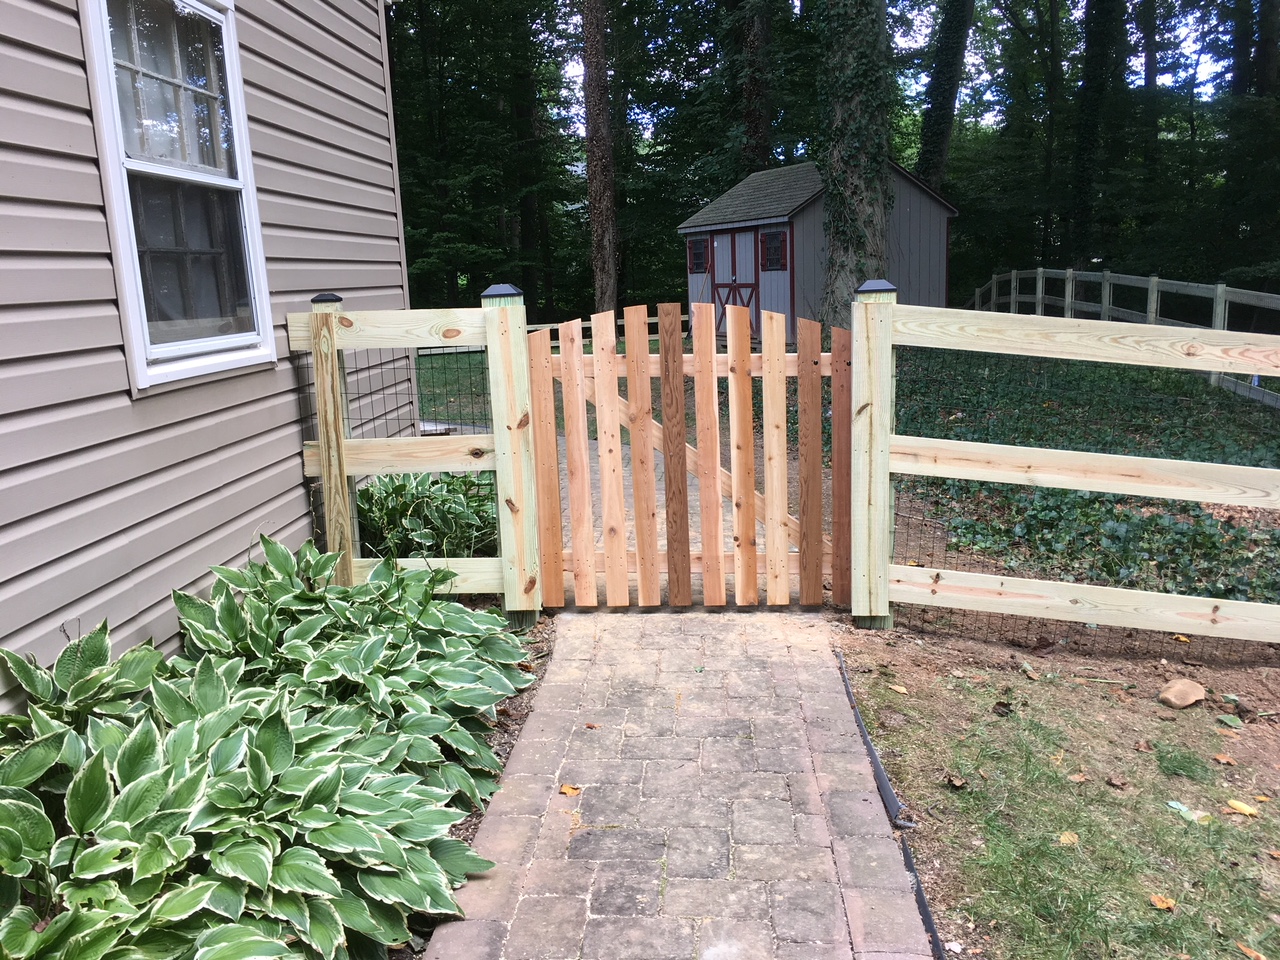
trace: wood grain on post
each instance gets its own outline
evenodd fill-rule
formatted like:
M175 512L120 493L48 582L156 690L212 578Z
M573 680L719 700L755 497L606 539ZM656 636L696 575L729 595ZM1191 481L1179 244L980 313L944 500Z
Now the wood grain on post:
M763 358L763 431L765 518L766 586L767 603L771 605L787 605L790 601L790 577L788 569L789 542L786 527L788 514L788 478L786 344L786 316L780 313L761 312L761 351Z
M1160 289L1158 276L1154 274L1149 277L1146 318L1148 324L1158 324L1160 301Z
M757 540L755 500L754 420L752 406L752 379L750 374L751 334L750 309L739 306L725 306L729 363L729 416L731 473L733 478L732 512L735 555L734 573L735 603L739 605L755 605L758 601Z
M550 330L544 329L529 335L534 451L535 455L539 533L539 550L544 606L563 608L565 601L563 558L563 534L558 444L556 430L556 415L551 360L552 352Z
M716 336L714 306L707 304L693 304L690 309L695 361L695 405L696 411L699 494L701 522L701 543L704 556L703 573L703 601L706 606L724 606L727 598L720 549L723 544L723 512L720 488L720 446L718 384L715 368Z
M690 606L692 601L686 445L687 439L683 345L680 304L667 303L658 305L661 373L662 421L662 448L664 467L664 509L666 520L667 550L668 603L674 607Z
M851 498L852 510L851 533L852 578L851 609L856 625L881 630L893 626L889 598L889 566L892 562L894 495L890 471L890 450L894 416L893 312L897 291L866 290L873 282L860 289L853 311L852 442Z
M650 343L647 306L631 306L624 309L627 379L628 386L627 421L630 434L633 510L637 551L642 561L637 572L637 606L658 606L661 602L661 585L657 561L658 551L657 509L653 451L646 435L652 418L652 384L650 370Z
M852 338L849 329L831 328L832 376L832 598L835 605L847 607L851 605L851 471L852 463L851 440L852 418Z
M595 499L592 492L587 411L587 399L583 376L583 324L580 318L560 324L559 341L562 361L562 402L565 420L566 460L569 493L570 529L573 555L572 564L575 604L580 607L595 607L598 603L597 577L593 559L595 548L595 535L593 513Z
M625 518L625 492L621 453L620 422L622 406L619 402L615 320L613 312L603 312L592 315L592 355L595 361L595 390L597 421L597 443L600 466L602 522L605 555L607 559L605 572L606 602L609 606L626 607L630 604L629 576L626 568L627 536Z
M821 339L821 325L811 320L797 319L799 444L799 520L800 526L799 549L799 602L803 605L818 605L822 603L823 580L822 547L823 509L822 459L823 418L820 365Z
M539 568L538 505L535 470L529 354L524 305L498 305L508 298L488 297L484 313L488 348L488 367L495 450L495 476L500 545L503 557L504 608L511 613L531 613L541 609L543 589Z
M1228 326L1226 287L1225 283L1217 283L1214 289L1213 309L1211 322L1214 330L1226 331ZM1222 372L1214 371L1210 376L1210 383L1214 386L1218 386L1222 380Z
M310 315L310 340L313 353L318 445L325 517L326 550L342 555L334 572L334 583L350 587L354 582L354 564L357 554L357 535L353 511L354 493L345 458L345 441L350 436L345 395L345 368L334 330L342 298L332 295L323 295L312 300L314 310Z

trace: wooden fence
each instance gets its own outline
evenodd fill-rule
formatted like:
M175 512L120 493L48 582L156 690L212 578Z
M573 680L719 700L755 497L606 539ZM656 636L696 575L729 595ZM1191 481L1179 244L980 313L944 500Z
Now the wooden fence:
M1207 325L1164 315L1164 295L1175 295L1203 299L1211 309L1209 327L1218 330L1232 330L1232 305L1272 311L1280 315L1280 295L1229 287L1225 283L1207 284L1166 279L1153 275L1145 277L1099 272L1037 268L994 275L988 283L976 289L967 308L1020 313L1025 306L1035 315L1044 315L1049 307L1065 317L1088 316L1100 319L1203 328ZM1280 393L1261 387L1255 375L1253 382L1225 377L1216 372L1209 376L1214 385L1268 406L1280 409ZM1115 303L1117 287L1145 291L1145 309L1141 311L1122 307ZM1081 284L1098 285L1099 295L1096 301L1081 297L1078 289ZM1047 286L1051 282L1061 284L1059 296L1052 295Z
M831 352L822 353L820 325L801 319L796 353L787 353L784 315L764 313L760 353L752 353L749 310L729 306L727 352L718 352L714 307L698 303L692 306L691 353L686 353L679 304L662 304L658 311L659 352L652 354L645 306L624 310L625 351L619 351L612 313L593 316L594 339L585 342L580 319L559 325L559 351L554 353L549 329L530 334L540 548L546 606L566 604L565 580L571 579L573 602L581 608L599 605L598 577L603 573L605 605L630 606L634 575L635 601L641 608L661 605L663 575L671 607L693 604L693 574L700 574L703 604L713 607L728 603L730 577L737 606L759 604L761 576L768 605L821 604L825 578L830 577L836 602L848 603L850 575L849 425L852 421L848 331L836 331ZM832 376L835 432L832 537L823 536L823 376ZM788 379L797 380L799 515L788 513ZM752 401L753 378L762 381L763 479L757 484L755 450L757 430ZM729 469L722 467L720 382L727 383ZM622 455L622 429L629 432L631 467L629 511ZM595 407L596 451L594 481L587 402ZM566 470L562 483L556 421L563 420ZM730 498L731 549L726 549L723 497ZM661 382L660 422L653 412L653 379ZM656 483L654 451L663 456L661 498ZM692 426L686 399L687 377L693 380ZM693 513L689 476L697 479L697 514ZM598 485L601 522L598 545L594 504ZM691 521L695 517L700 549L692 549ZM554 381L560 381L561 407L556 410ZM567 543L562 501L569 510ZM619 379L626 379L626 397L620 396Z
M892 431L894 347L907 346L1165 367L1195 371L1280 376L1280 336L1063 318L1014 316L1004 313L948 310L893 304L858 304L853 307L854 432L872 453L852 459L855 502L872 504L867 521L853 526L853 565L867 570L852 594L854 616L888 616L891 601L1245 640L1280 641L1280 606L892 564L884 541L892 527L890 473L1042 486L1178 500L1280 509L1280 470L899 436ZM863 502L859 490L871 492Z
M345 312L339 297L317 297L313 312L287 315L291 351L313 352L319 440L304 444L304 468L307 476L321 477L328 549L344 554L334 578L344 585L365 580L379 561L358 556L359 540L353 510L355 477L398 473L495 471L501 556L497 558L398 559L406 569L448 568L458 575L449 588L457 593L499 593L509 611L533 611L542 607L542 584L537 567L537 514L524 506L534 501L532 431L524 308L518 298L499 295L487 298L484 307L468 309ZM352 439L348 428L342 350L461 346L487 349L493 432L485 435L414 437L386 439Z

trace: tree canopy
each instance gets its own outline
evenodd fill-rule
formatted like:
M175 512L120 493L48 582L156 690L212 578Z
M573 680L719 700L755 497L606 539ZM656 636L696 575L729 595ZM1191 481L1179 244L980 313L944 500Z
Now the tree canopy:
M593 0L604 34L594 48L606 104L618 303L685 299L685 256L676 225L750 172L807 158L829 163L840 105L862 97L874 124L848 134L855 198L875 191L882 153L934 185L960 212L952 232L952 302L959 303L996 269L1074 266L1280 290L1280 0L937 0L692 0ZM387 8L397 139L413 301L422 306L473 303L489 282L519 284L537 320L556 321L590 313L597 302L589 219L582 0L394 0ZM864 65L887 59L884 71L849 80L854 49Z

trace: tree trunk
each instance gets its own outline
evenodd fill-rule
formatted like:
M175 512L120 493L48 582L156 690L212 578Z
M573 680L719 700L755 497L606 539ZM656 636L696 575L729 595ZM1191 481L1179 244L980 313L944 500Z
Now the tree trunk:
M1142 141L1144 167L1148 178L1154 177L1159 131L1159 91L1158 87L1159 71L1158 57L1159 35L1158 0L1140 0L1137 10L1137 18L1142 47L1143 61L1143 86L1141 94L1143 109Z
M608 60L606 51L607 12L604 0L583 0L584 78L584 93L586 112L586 149L589 214L592 238L592 265L594 280L595 309L598 313L617 309L618 267L618 231L615 201L614 164L608 93Z
M1254 10L1252 0L1234 0L1231 10L1231 73L1230 90L1233 95L1240 96L1248 94L1251 88L1253 43L1254 35Z
M748 173L764 169L770 165L772 154L772 140L769 108L768 71L768 51L771 35L771 18L767 3L756 0L749 7L745 25L743 86L742 90L745 139L743 150L743 162Z
M945 0L937 32L934 64L925 93L926 104L922 121L921 146L916 173L935 190L939 189L944 176L954 124L956 100L963 75L965 54L974 14L974 0Z
M1058 193L1052 186L1055 176L1057 157L1057 119L1059 115L1063 83L1063 60L1061 52L1061 10L1059 0L1048 0L1048 31L1049 41L1045 67L1046 73L1044 136L1044 163L1043 167L1045 207L1042 216L1040 252L1040 263L1047 263L1050 258L1050 252L1055 243L1054 225L1060 218L1055 199Z
M1280 94L1280 0L1259 0L1258 41L1254 67L1254 86L1257 94L1261 96L1272 96Z
M891 51L884 0L826 0L820 25L823 48L822 88L824 149L819 150L824 185L825 229L828 246L828 259L821 312L822 323L847 327L850 321L850 306L859 282L886 277L887 257L886 229L890 189L889 147L896 92L890 57Z
M1080 265L1094 255L1092 248L1095 212L1094 192L1097 184L1103 113L1118 72L1123 66L1123 52L1125 0L1088 0L1085 10L1083 67L1077 101L1078 121L1074 163L1072 221L1070 227L1072 261Z

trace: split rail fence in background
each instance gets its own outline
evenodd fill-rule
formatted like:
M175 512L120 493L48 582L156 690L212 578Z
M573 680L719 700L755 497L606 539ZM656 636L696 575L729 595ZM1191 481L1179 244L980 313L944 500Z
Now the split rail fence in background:
M1037 268L993 275L988 283L976 289L969 305L972 309L1020 313L1025 306L1036 315L1045 315L1047 306L1066 318L1085 315L1106 321L1117 320L1141 323L1241 331L1245 324L1233 321L1232 306L1243 307L1270 312L1280 321L1280 295L1231 287L1223 283L1211 284L1117 274L1105 270L1098 272ZM1271 407L1280 408L1280 393L1260 386L1255 375L1252 382L1225 377L1216 371L1209 376L1214 385ZM1204 324L1163 315L1165 295L1199 299L1210 309ZM1145 310L1137 310L1120 306L1115 302L1117 287L1145 291ZM1080 296L1080 285L1098 286L1098 300ZM1050 295L1047 288L1050 281L1061 284L1061 296ZM1033 281L1034 289L1026 291Z
M341 584L365 581L379 561L359 558L353 491L354 478L380 474L495 471L501 556L494 558L397 559L405 569L448 568L458 575L448 588L455 593L501 593L508 611L532 611L542 607L542 584L538 574L536 514L522 506L534 502L533 459L528 360L524 308L516 297L490 297L482 308L463 309L344 312L339 297L328 295L313 299L314 312L287 315L290 349L313 353L319 440L304 444L304 473L322 480L328 549L344 555L334 577ZM449 346L487 348L493 434L352 440L347 420L343 351L382 348L417 349Z
M893 564L883 541L892 531L891 473L1039 486L1280 510L1280 470L903 436L893 433L894 347L907 346L1265 376L1280 376L1280 336L1066 318L1036 317L875 303L854 305L854 432L868 438L873 458L854 456L854 483L867 483L872 516L856 531L852 545L855 569L866 564L869 587L853 597L854 616L887 616L891 601L1222 638L1280 641L1280 606Z
M581 319L559 325L557 353L547 329L530 334L540 549L546 607L565 606L568 579L576 606L630 606L633 575L636 603L643 608L663 604L663 576L671 607L693 604L693 574L700 574L703 605L714 607L728 603L727 579L732 578L734 602L740 607L761 603L760 577L768 605L820 604L828 576L836 603L848 603L850 576L849 331L835 331L831 353L822 353L820 325L801 319L796 353L787 353L784 315L764 313L760 353L752 353L749 310L727 307L727 353L718 353L714 307L702 303L691 306L691 353L686 353L679 304L662 304L658 312L658 354L652 352L646 306L624 310L624 351L619 350L612 313L592 316L593 339L584 342ZM832 376L834 435L831 539L824 538L822 377ZM788 460L788 379L797 380L799 515L789 513ZM757 484L753 382L761 380L763 479ZM727 386L729 468L722 466L721 385ZM567 469L562 487L556 420L562 419ZM625 482L621 430L629 432L631 481ZM730 497L732 546L726 549L723 497ZM694 509L688 477L697 479L696 546L690 533ZM594 465L587 404L594 406L597 456ZM660 421L653 416L653 379L661 382ZM656 478L654 451L663 456L661 498ZM692 412L686 401L687 377L693 380ZM554 383L559 380L561 403L558 419ZM599 499L599 545L593 504ZM569 511L567 543L562 502ZM798 576L798 594L792 594L792 575ZM604 597L599 596L598 577L603 573Z

